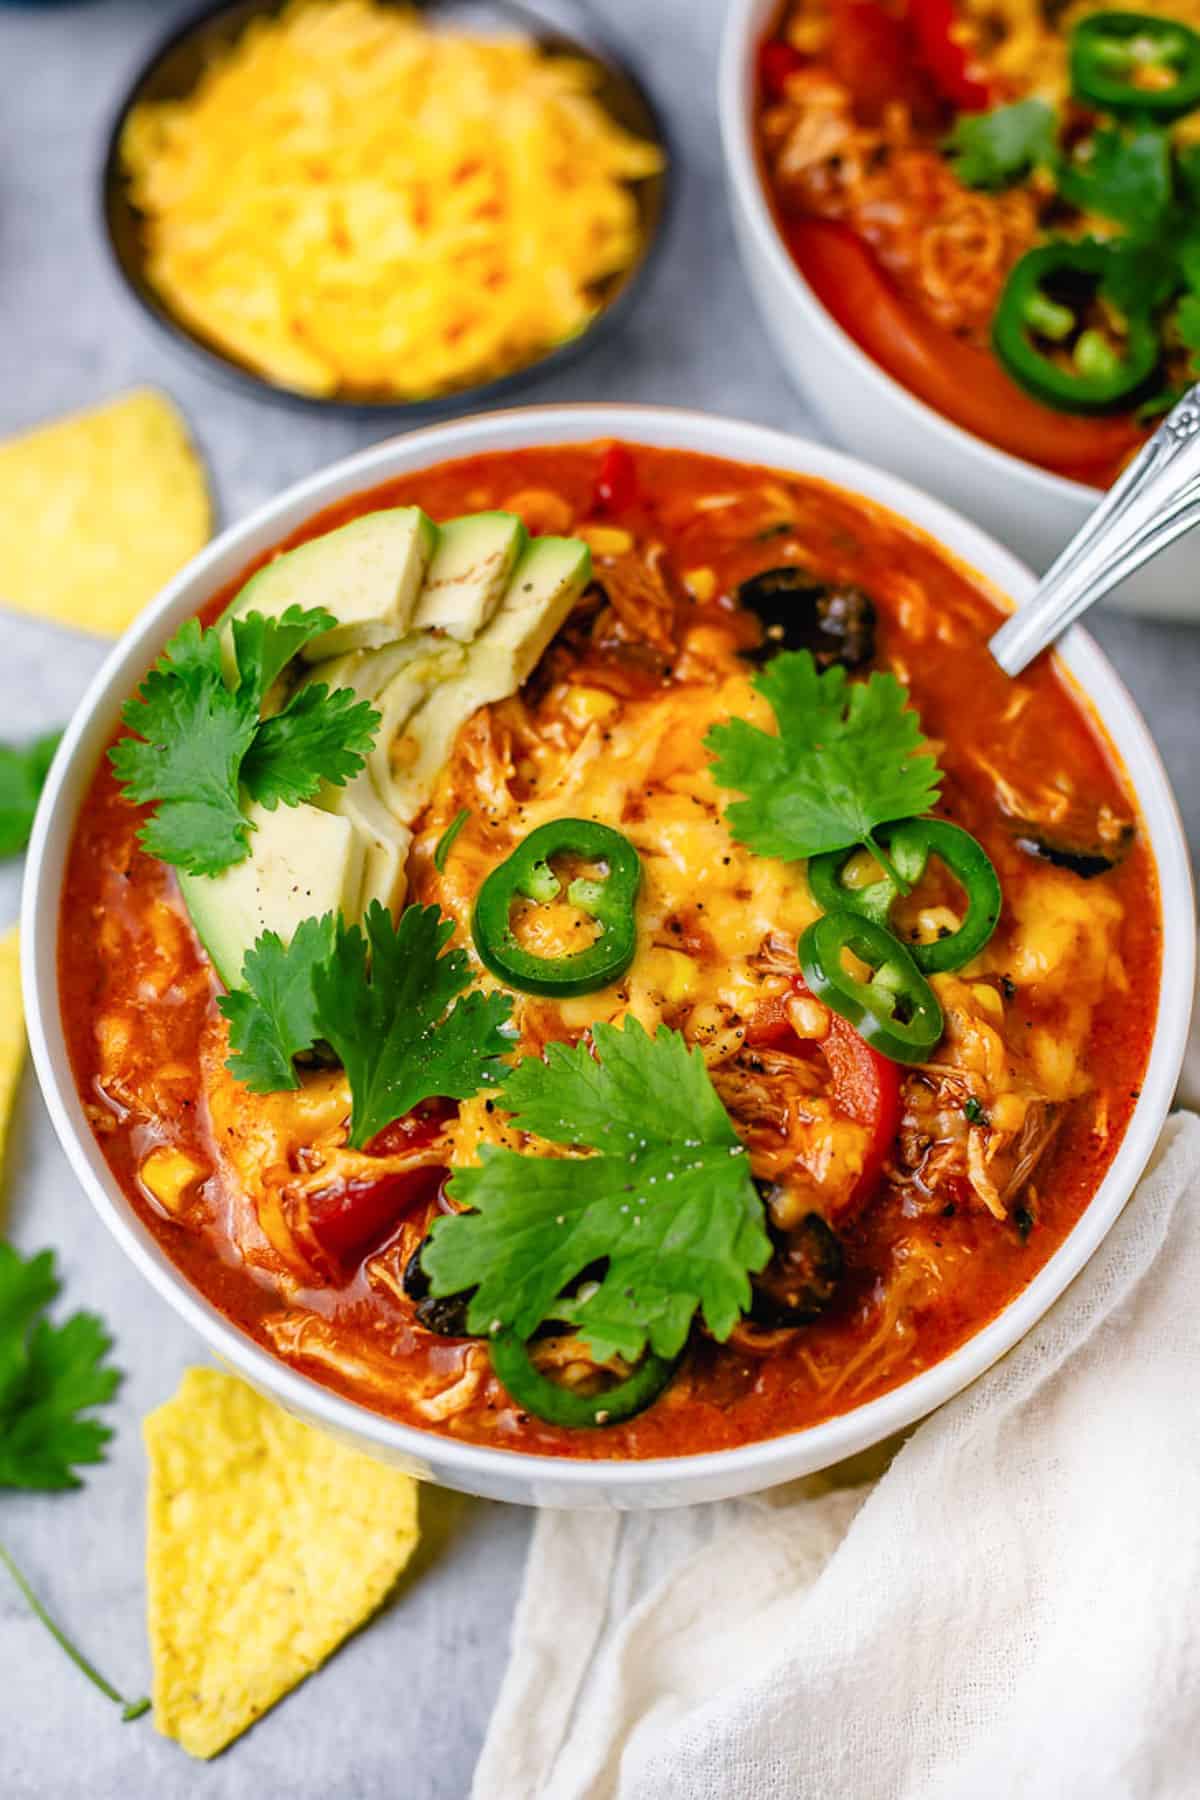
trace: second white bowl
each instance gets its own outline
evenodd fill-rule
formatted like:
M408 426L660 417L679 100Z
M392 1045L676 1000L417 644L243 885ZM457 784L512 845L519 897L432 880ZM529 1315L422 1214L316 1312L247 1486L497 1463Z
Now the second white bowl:
M852 451L929 489L1001 538L1039 571L1047 567L1099 502L1099 490L1041 469L990 445L929 408L867 356L827 312L793 262L771 215L755 145L754 111L757 49L779 11L779 0L730 0L719 71L720 125L735 227L743 261L769 336L791 378L820 413L832 433ZM1194 542L1186 538L1114 591L1109 601L1120 608L1200 622L1200 583Z

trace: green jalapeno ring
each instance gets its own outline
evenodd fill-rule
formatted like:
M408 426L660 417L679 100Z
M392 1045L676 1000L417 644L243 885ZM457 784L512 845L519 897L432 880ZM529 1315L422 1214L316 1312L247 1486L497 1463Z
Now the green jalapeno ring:
M1082 101L1119 115L1134 115L1167 122L1200 106L1200 35L1179 20L1132 11L1115 10L1090 15L1075 24L1069 43L1069 62L1072 92ZM1144 68L1162 69L1176 76L1172 84L1158 88L1141 87L1131 78Z
M924 1062L943 1034L943 1014L936 996L904 945L879 923L846 909L824 914L804 931L798 946L802 972L813 995L848 1021L873 1048L892 1060L904 1063ZM842 951L848 948L874 970L874 980L861 982L843 967Z
M531 832L483 883L476 900L472 923L473 940L481 961L498 979L523 992L567 997L601 989L621 977L632 962L636 948L636 902L642 869L636 849L623 834L594 820L566 819L551 821ZM605 872L599 879L579 878L569 883L568 901L592 917L600 928L596 939L583 950L558 957L543 957L520 946L511 926L511 909L518 897L545 904L562 893L562 883L551 867L551 858L567 854L602 864Z
M1118 353L1098 331L1080 330L1071 352L1073 366L1064 366L1039 349L1035 337L1065 344L1078 321L1077 313L1044 290L1054 276L1082 279L1100 288L1112 265L1112 246L1098 240L1061 240L1047 243L1025 253L1010 270L992 322L993 349L1010 374L1036 398L1063 411L1101 413L1131 404L1153 375L1162 357L1160 340L1149 309L1127 313L1123 352Z
M825 912L850 909L887 927L892 906L901 892L891 873L884 872L880 878L860 888L852 888L843 884L841 876L850 859L862 849L863 845L853 845L843 850L824 853L809 858L807 873L811 895ZM928 854L914 855L895 825L878 827L874 835L888 847L891 859L899 875L911 888L924 874Z
M998 924L1002 902L1000 880L983 846L971 834L943 819L919 818L881 827L879 833L902 875L915 885L924 875L930 855L938 857L966 892L967 910L957 930L931 942L905 944L916 966L927 974L961 968L984 948ZM809 859L808 882L814 899L827 912L842 910L854 911L882 926L888 927L891 909L898 894L889 876L856 890L845 885L840 877L855 847Z
M662 1358L649 1351L628 1377L604 1392L588 1396L569 1390L540 1372L531 1361L527 1344L512 1330L502 1330L488 1341L493 1371L518 1406L549 1424L570 1428L591 1428L619 1423L646 1409L658 1397L678 1366L679 1358Z

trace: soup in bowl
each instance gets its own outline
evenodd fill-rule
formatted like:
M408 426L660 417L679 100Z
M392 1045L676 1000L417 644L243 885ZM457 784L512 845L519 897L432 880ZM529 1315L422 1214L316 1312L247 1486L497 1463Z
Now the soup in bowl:
M453 1483L517 1498L641 1501L733 1493L813 1467L918 1415L1010 1343L1073 1273L1130 1191L1169 1099L1186 1022L1175 982L1191 940L1162 894L1187 895L1186 864L1162 775L1129 704L1084 639L1075 673L1051 657L1013 682L986 652L1013 568L978 537L887 479L765 432L637 409L563 409L468 423L368 453L230 535L121 648L74 727L41 816L28 897L34 1049L58 1122L94 1196L160 1284L254 1380L317 1418Z

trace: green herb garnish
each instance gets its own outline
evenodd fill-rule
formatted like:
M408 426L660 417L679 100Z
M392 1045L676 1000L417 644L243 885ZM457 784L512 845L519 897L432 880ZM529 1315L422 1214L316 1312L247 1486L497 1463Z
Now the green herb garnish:
M737 718L711 728L705 740L717 782L747 796L729 806L725 814L735 838L756 854L794 860L865 844L903 892L909 891L873 834L879 825L924 813L936 803L941 776L901 683L890 673L873 672L865 682L848 683L845 669L836 665L821 674L808 650L778 654L753 682L776 713L777 736Z
M958 179L966 186L977 188L1003 188L1037 167L1053 167L1057 158L1055 114L1050 106L1038 99L1027 99L986 112L960 115L944 144Z
M279 712L262 721L262 703L285 665L305 643L337 623L326 610L291 607L277 620L254 613L230 625L236 684L230 685L223 662L222 633L190 619L173 640L122 713L123 723L138 736L123 739L109 752L114 769L130 800L156 808L139 835L148 853L197 875L214 875L247 856L251 828L241 808L241 787L270 810L280 803L294 805L314 797L324 781L340 786L363 768L380 716L348 688L332 693L320 682L299 687Z
M985 1125L987 1121L987 1116L979 1100L974 1096L969 1096L963 1106L963 1114L972 1125Z
M496 1098L519 1128L570 1150L587 1148L592 1155L526 1156L506 1148L483 1146L480 1166L457 1171L448 1192L467 1212L435 1221L421 1261L436 1297L476 1288L467 1313L470 1331L491 1334L510 1328L524 1342L546 1318L572 1324L600 1362L618 1354L633 1363L647 1350L670 1359L681 1351L698 1310L712 1336L723 1342L751 1300L749 1274L764 1267L772 1252L747 1156L698 1052L665 1026L653 1037L629 1017L621 1029L598 1022L589 1045L548 1044L545 1059L526 1058L509 1074ZM595 1278L568 1292L594 1266Z
M218 1004L230 1023L231 1072L257 1093L298 1088L294 1057L327 1043L345 1067L352 1094L350 1145L360 1148L388 1124L430 1097L465 1099L501 1079L511 1042L505 1034L512 1003L506 994L463 993L472 979L466 952L445 949L454 927L435 907L408 906L397 925L377 901L366 913L365 930L330 918L304 920L287 948L273 932L262 934L242 965L245 990L221 996Z
M28 843L38 799L62 732L55 731L38 738L23 749L0 745L0 857L14 856L24 850Z
M439 873L443 871L451 849L459 834L470 817L469 809L461 809L440 837L435 847L433 858L434 867Z
M112 1342L97 1316L80 1311L56 1327L45 1315L60 1289L49 1250L24 1260L9 1244L0 1240L0 1487L56 1492L81 1486L77 1467L101 1462L112 1431L89 1415L112 1398L122 1377L107 1361ZM149 1699L127 1702L84 1656L50 1616L4 1546L0 1544L0 1559L33 1611L80 1670L132 1721L148 1711Z
M1060 158L1056 170L1056 183L1061 196L1083 212L1098 214L1124 225L1145 238L1164 220L1172 199L1174 185L1170 141L1166 133L1149 125L1127 132L1115 127L1098 128L1072 156Z

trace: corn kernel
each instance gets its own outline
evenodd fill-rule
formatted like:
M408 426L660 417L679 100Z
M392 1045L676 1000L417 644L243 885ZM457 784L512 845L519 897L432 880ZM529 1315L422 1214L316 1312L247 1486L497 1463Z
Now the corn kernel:
M974 1001L980 1010L998 1023L1002 1023L1004 1018L1003 1002L997 989L989 984L980 982L971 984L970 992Z
M674 1004L692 998L697 984L697 969L693 960L680 951L654 945L640 957L636 966L637 985L661 995L664 1001Z
M716 590L716 577L714 571L706 566L684 572L683 578L685 586L697 602L704 603L711 600Z
M568 719L581 729L593 722L609 719L619 710L620 703L617 697L601 689L573 685L567 691L562 701L562 710Z
M139 1173L142 1183L154 1198L171 1214L179 1213L188 1188L207 1174L207 1169L181 1150L163 1145L149 1154L141 1164Z
M814 998L807 996L794 996L787 1002L786 1009L788 1020L797 1037L803 1040L821 1041L829 1034L829 1014L827 1008Z
M1027 1101L1015 1092L1006 1092L997 1097L989 1109L989 1117L992 1127L997 1131L1014 1135L1019 1132L1024 1123L1027 1110Z
M579 528L579 535L587 542L593 553L599 556L617 555L631 551L635 545L632 534L623 528L601 525L586 525Z

